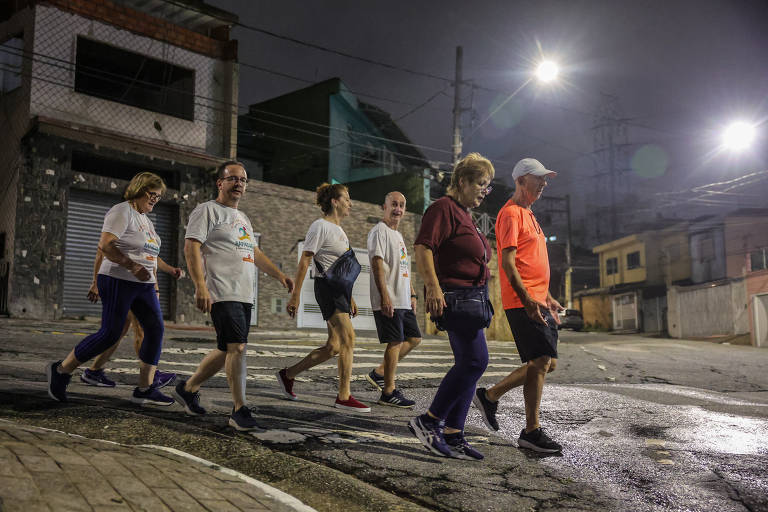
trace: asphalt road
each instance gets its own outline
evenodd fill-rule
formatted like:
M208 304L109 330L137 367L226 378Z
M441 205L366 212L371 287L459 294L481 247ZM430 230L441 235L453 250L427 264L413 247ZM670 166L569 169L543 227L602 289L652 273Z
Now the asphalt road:
M293 362L324 341L321 331L254 331L249 348L249 397L268 432L254 436L233 433L225 424L230 405L223 376L217 376L202 390L203 403L212 411L204 418L188 418L177 405L165 410L140 409L126 402L139 371L129 342L119 349L110 372L121 384L114 390L97 389L72 381L70 406L51 403L45 395L43 361L62 357L94 325L74 322L34 325L14 320L0 320L0 387L4 392L0 414L14 419L125 442L147 442L185 448L199 456L232 466L293 494L321 510L413 510L419 506L436 510L487 511L534 510L768 510L768 442L768 350L749 347L624 335L562 332L558 370L549 378L542 404L542 424L564 447L563 455L544 457L517 448L515 441L524 423L521 390L514 390L501 400L499 433L488 433L473 408L467 426L468 439L487 455L481 463L441 459L428 454L406 429L407 419L427 406L440 379L453 362L446 340L428 340L401 364L399 386L418 402L414 412L373 405L371 415L348 416L333 408L336 366L329 363L309 372L296 384L297 402L282 400L273 375L275 370ZM212 344L213 332L168 329L161 368L189 375ZM382 351L375 339L359 336L355 357L353 395L371 404L377 397L362 376L380 361ZM491 384L520 364L513 343L490 342L491 364L481 384ZM250 456L225 453L222 443Z

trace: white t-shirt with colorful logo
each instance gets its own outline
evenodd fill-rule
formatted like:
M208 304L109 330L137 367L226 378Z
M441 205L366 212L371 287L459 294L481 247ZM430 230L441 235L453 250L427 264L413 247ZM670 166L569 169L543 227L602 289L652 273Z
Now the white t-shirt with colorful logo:
M150 272L151 278L146 281L142 281L136 277L126 268L111 261L105 256L97 273L120 279L136 282L151 283L156 283L155 273L161 242L150 219L145 214L141 214L132 207L129 202L125 201L114 206L107 212L104 221L102 231L114 234L117 238L114 246L133 261L142 265Z
M185 238L197 240L202 243L202 251L206 284L213 302L233 301L247 303L253 303L255 268L253 256L255 245L254 233L248 217L238 209L225 206L212 200L198 205L189 216Z
M342 228L338 225L321 218L313 222L310 226L306 235L303 247L303 251L314 252L314 257L321 265L324 272L343 254L350 248L349 240Z
M368 233L367 245L369 261L371 261L370 284L369 288L372 310L381 311L381 296L376 284L373 269L373 257L381 257L384 270L387 290L394 309L411 309L410 262L404 241L400 232L391 228L381 221Z

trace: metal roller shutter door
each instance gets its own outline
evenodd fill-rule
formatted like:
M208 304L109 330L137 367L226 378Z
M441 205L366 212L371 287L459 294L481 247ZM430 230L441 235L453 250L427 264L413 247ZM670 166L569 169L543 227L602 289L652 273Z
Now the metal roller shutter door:
M110 208L122 200L119 196L109 195L70 189L69 207L67 213L66 243L64 267L63 310L64 316L101 316L101 303L91 304L86 297L92 279L93 263L105 215ZM155 211L149 215L162 242L160 257L169 264L175 264L176 228L177 218L174 206L159 204L155 207ZM160 303L164 317L168 318L170 311L171 277L164 273L159 273Z

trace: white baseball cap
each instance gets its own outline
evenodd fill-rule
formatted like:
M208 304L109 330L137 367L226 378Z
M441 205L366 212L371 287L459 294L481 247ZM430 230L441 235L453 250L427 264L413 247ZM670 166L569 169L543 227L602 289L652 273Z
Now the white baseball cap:
M512 176L515 181L520 177L529 174L536 176L546 176L553 177L558 176L556 172L546 169L542 163L536 159L532 158L522 158L513 168Z

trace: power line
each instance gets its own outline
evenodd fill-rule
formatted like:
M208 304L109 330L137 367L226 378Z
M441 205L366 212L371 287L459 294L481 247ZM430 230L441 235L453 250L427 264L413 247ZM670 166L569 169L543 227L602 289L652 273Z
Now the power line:
M236 26L275 38L287 41L292 43L339 56L377 66L413 75L447 82L451 82L451 79L434 74L418 71L369 58L334 49L315 43L310 42L251 25L245 24L239 21L231 24ZM165 3L204 14L209 14L195 7L195 6L170 0L160 0Z

